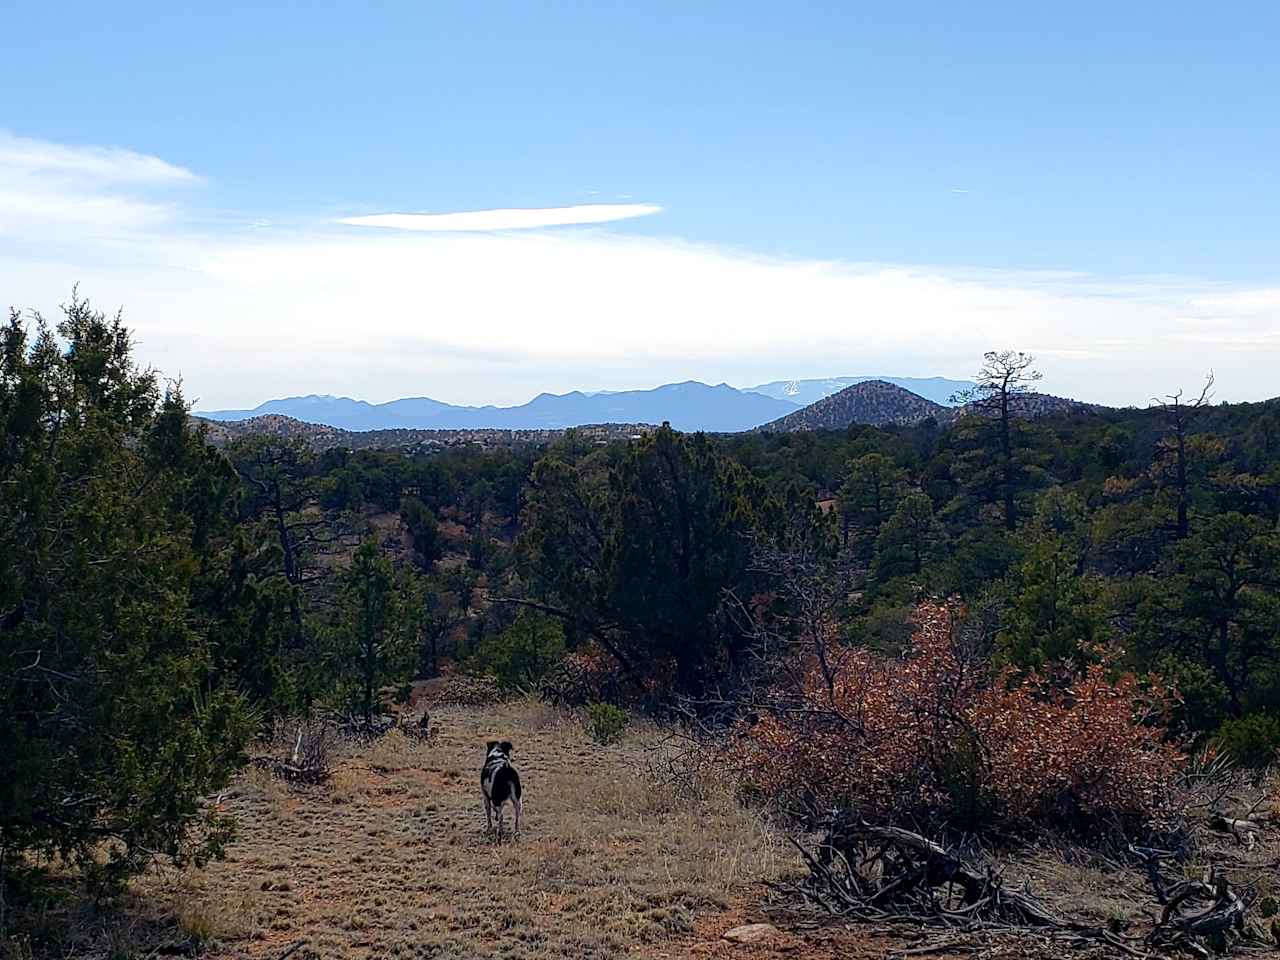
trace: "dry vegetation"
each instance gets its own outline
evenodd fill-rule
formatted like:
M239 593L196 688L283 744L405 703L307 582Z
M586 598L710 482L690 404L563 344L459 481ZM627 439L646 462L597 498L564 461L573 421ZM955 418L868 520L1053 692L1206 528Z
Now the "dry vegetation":
M662 731L633 721L619 745L604 747L590 740L581 716L532 701L485 705L433 704L431 737L419 740L396 730L370 744L340 743L328 783L289 783L260 768L250 767L220 800L242 825L228 859L200 871L156 870L136 883L118 910L95 914L68 894L37 917L32 945L11 941L9 955L118 958L198 953L208 958L452 958L735 957L875 957L901 955L1019 957L1081 955L1059 937L972 936L889 921L854 925L798 910L796 900L776 892L800 879L805 866L777 832L702 768L690 778L673 776ZM1015 888L1037 890L1055 910L1117 930L1152 905L1146 879L1131 863L1075 845L1047 842L998 859L1003 876ZM486 834L476 781L482 744L498 735L512 739L527 793L523 837L499 844ZM1236 883L1257 885L1259 901L1279 893L1273 880L1280 856L1272 807L1254 812L1265 831L1243 843L1223 835L1187 862L1187 871L1208 860L1226 865ZM720 939L730 927L763 919L781 929L759 944L739 945ZM61 931L57 947L41 939L40 924ZM294 742L283 734L272 752L287 756ZM1095 944L1091 955L1111 955Z
M688 932L697 913L720 910L745 886L775 874L781 845L761 821L724 795L685 796L645 775L646 762L659 740L656 731L634 726L621 744L604 748L591 741L579 719L535 702L478 707L432 706L433 737L417 741L395 730L372 745L343 747L329 784L289 784L251 767L221 799L226 810L238 817L242 830L227 860L185 875L157 871L137 883L109 928L85 915L78 925L82 943L62 945L61 955L119 957L186 951L198 944L208 958L277 957L303 939L293 957L611 957ZM515 759L526 785L525 821L520 842L496 844L487 834L476 780L485 740L501 735L516 741Z

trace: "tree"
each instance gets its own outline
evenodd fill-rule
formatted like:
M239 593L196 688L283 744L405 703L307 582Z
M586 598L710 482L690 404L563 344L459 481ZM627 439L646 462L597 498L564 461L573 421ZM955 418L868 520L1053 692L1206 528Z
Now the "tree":
M1190 403L1182 403L1182 390L1167 396L1164 401L1155 401L1165 416L1169 438L1168 457L1171 462L1171 484L1176 494L1175 525L1175 539L1183 540L1189 535L1189 487L1187 440L1192 417L1196 411L1207 405L1211 399L1214 376L1210 373L1200 395Z
M429 582L423 591L421 616L423 637L423 645L420 661L420 669L425 676L436 676L439 672L439 659L442 644L456 627L465 620L465 615L454 592L436 582Z
M558 619L532 610L524 610L512 626L482 643L476 653L474 660L477 667L495 676L501 685L511 688L530 687L543 678L565 656L566 650L563 627Z
M313 590L323 578L323 570L316 562L317 552L339 540L339 533L331 517L306 511L315 494L315 458L304 443L295 439L253 435L239 440L230 447L229 456L245 488L240 507L243 518L259 523L262 540L272 542L280 573L288 585L287 593L292 627L291 646L296 651L307 646L309 637L303 603L305 591Z
M988 453L992 461L991 465L978 470L980 482L992 486L1002 508L1005 528L1012 532L1018 525L1018 495L1027 487L1028 467L1018 459L1017 438L1014 423L1033 384L1042 378L1042 374L1033 368L1035 358L1022 352L1005 350L986 352L982 366L975 376L976 388L956 396L991 426L986 432L994 435ZM994 477L981 476L989 471Z
M876 540L876 567L880 578L887 578L903 572L919 575L923 565L942 536L941 526L935 518L932 501L922 493L911 493L899 501L892 516L884 523Z
M0 727L0 871L27 850L61 857L101 883L118 884L160 854L196 864L220 853L230 824L202 799L225 785L240 764L254 725L233 671L219 669L219 653L211 639L233 630L243 608L233 595L206 603L208 581L228 562L224 546L234 524L235 475L192 426L178 385L161 390L154 374L135 367L130 336L119 315L110 319L74 295L55 332L36 314L29 323L11 312L0 350Z
M535 466L523 519L520 547L523 568L536 607L565 619L567 634L594 638L617 659L624 672L636 680L655 663L673 663L681 691L696 694L743 652L744 634L719 614L726 590L739 591L748 581L752 534L766 530L766 498L763 490L745 471L716 452L710 440L700 434L689 438L665 427L630 445L620 463L602 470L589 458L575 467L550 457Z
M1071 661L1081 666L1092 660L1091 646L1103 639L1105 623L1094 580L1081 575L1076 555L1064 535L1046 531L1033 542L1027 556L1008 577L1008 606L1002 619L998 640L1001 658L1020 667L1041 667L1054 661Z
M419 499L413 496L404 496L400 504L401 519L411 538L414 559L422 570L429 572L434 564L443 555L443 545L436 518L429 508Z
M388 684L404 682L412 676L418 652L416 586L410 578L394 569L390 559L382 554L375 540L368 539L357 548L343 583L334 665L348 688L348 699L358 710L367 725L371 723L379 691Z
M883 453L867 453L850 461L841 491L842 543L847 547L850 529L853 528L864 534L874 535L893 512L905 480L905 472Z
M1179 548L1176 555L1182 573L1175 580L1184 618L1189 621L1189 636L1228 693L1232 715L1238 716L1243 712L1245 699L1263 664L1274 668L1280 656L1280 536L1263 519L1230 512L1208 518Z

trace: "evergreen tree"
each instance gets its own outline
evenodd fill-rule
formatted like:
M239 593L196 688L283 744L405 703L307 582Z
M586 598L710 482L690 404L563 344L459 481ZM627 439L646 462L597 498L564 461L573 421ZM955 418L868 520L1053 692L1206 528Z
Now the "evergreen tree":
M240 764L254 724L238 687L246 675L213 642L228 635L245 616L241 596L218 596L210 581L227 576L225 542L234 520L234 476L190 424L179 388L161 390L154 375L135 367L130 337L119 316L110 319L74 297L55 333L42 319L10 315L0 354L0 744L0 864L11 864L22 851L58 854L102 882L118 883L159 854L197 863L220 852L230 826L201 799L224 785Z
M841 490L842 544L847 546L851 529L858 532L860 540L874 539L881 526L893 513L905 482L905 472L883 453L872 452L850 460Z
M396 572L390 559L381 552L376 541L369 539L357 548L342 586L340 619L336 631L337 644L332 661L349 702L369 725L379 704L379 693L386 685L402 683L410 679L416 667L419 650L417 624L419 604L415 583L403 572Z
M932 502L926 495L912 492L899 501L892 516L884 522L876 540L876 569L878 578L885 579L905 573L919 575L943 534L941 525L935 517Z

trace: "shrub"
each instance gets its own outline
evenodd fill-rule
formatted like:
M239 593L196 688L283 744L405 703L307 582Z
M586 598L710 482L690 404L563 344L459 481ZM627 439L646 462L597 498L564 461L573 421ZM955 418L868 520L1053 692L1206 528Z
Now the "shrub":
M742 776L749 786L786 805L850 806L863 815L882 818L929 817L970 825L974 819L998 817L1009 823L1055 820L1142 819L1162 811L1182 759L1159 722L1165 707L1164 691L1157 685L1142 686L1134 675L1110 676L1107 662L1092 665L1083 674L1056 684L1038 675L992 674L985 660L967 650L957 627L958 606L927 602L916 609L917 634L907 655L892 659L864 649L828 650L826 661L801 664L799 689L776 691L776 707L737 729Z
M668 699L676 681L675 664L656 658L645 664L643 677L632 678L620 671L616 659L604 650L592 644L570 653L545 675L537 687L542 700L557 706L579 707L598 702L609 702L635 709L650 708Z
M534 686L564 658L566 650L563 630L558 620L540 613L525 611L508 630L482 641L472 660L472 667L476 672L493 676L502 687L510 688Z
M606 703L593 703L587 707L587 727L592 737L597 743L604 744L614 743L620 739L627 723L628 718L626 712L616 706Z
M1280 748L1280 718L1270 714L1252 713L1240 718L1225 721L1219 729L1216 738L1221 749L1229 755L1237 764L1247 767L1265 767L1274 761Z

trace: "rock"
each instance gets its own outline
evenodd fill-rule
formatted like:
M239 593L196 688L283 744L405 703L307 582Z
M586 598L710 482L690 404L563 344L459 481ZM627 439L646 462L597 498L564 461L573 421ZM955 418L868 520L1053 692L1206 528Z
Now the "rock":
M767 923L754 923L737 927L729 930L722 935L723 939L737 943L754 943L779 933L777 928Z

